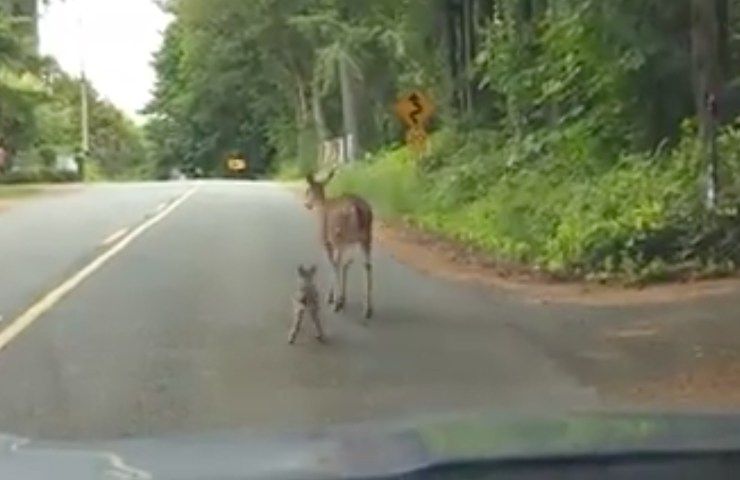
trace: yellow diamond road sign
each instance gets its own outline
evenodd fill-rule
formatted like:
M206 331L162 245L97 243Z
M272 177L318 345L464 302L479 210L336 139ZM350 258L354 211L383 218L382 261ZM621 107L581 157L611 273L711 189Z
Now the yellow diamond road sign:
M396 103L396 112L400 119L410 128L419 127L423 127L429 120L433 116L435 108L431 100L422 91L412 91L402 96Z
M247 166L246 161L242 159L236 158L232 158L228 160L227 165L230 171L242 171L246 170Z

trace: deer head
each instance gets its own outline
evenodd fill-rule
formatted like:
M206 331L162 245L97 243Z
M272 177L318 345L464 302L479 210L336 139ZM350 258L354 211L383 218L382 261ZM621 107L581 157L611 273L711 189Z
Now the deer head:
M309 173L306 177L308 187L305 194L305 207L310 210L314 208L314 206L322 206L326 198L326 185L331 181L335 174L336 170L333 169L322 182L316 179L314 173Z

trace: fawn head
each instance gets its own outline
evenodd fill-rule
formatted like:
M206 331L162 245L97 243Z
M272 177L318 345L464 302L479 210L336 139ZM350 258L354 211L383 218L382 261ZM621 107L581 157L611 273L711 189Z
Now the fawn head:
M309 285L313 284L315 276L317 272L317 268L315 264L307 268L300 264L297 269L299 279L301 283Z

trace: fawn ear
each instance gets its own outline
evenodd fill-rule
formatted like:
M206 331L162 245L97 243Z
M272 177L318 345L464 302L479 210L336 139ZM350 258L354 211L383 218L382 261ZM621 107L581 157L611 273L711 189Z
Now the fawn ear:
M304 265L300 265L297 267L297 271L300 276L304 276L306 275L306 271L303 266Z
M307 271L308 274L313 277L317 272L317 266L315 265L311 265L311 266Z
M309 172L306 176L305 178L307 182L309 185L313 185L316 183L315 179L314 174L313 172Z

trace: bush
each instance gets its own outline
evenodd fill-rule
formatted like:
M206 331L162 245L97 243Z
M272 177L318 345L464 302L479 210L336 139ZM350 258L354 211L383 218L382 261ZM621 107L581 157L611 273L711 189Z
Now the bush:
M335 192L354 192L373 200L374 205L381 215L389 217L399 216L403 218L417 216L424 212L427 202L423 184L409 155L405 149L386 151L378 155L372 163L356 163L342 171L335 181L331 185L331 189Z
M577 149L578 130L563 129L556 139L533 136L529 145L544 144L541 155L511 163L512 150L528 151L520 145L515 147L502 143L494 132L476 132L457 135L445 130L432 138L433 154L419 163L404 149L382 151L369 163L359 163L342 172L334 186L337 191L354 192L369 197L382 216L404 219L420 227L468 244L502 259L527 263L559 276L658 280L686 270L717 273L731 270L740 260L740 216L737 208L740 189L740 131L730 128L721 134L723 210L708 218L702 204L703 169L698 157L695 130L686 128L682 141L669 152L622 154L615 158L596 159Z
M282 162L278 162L276 170L274 173L274 177L279 180L284 181L290 181L297 180L303 178L307 172L303 170L297 162L280 161Z
M0 184L22 184L45 183L69 183L81 181L76 173L65 171L61 171L49 169L36 169L32 170L21 170L9 172L0 176Z

